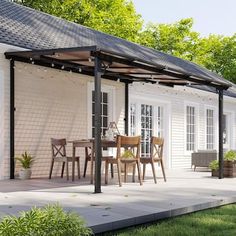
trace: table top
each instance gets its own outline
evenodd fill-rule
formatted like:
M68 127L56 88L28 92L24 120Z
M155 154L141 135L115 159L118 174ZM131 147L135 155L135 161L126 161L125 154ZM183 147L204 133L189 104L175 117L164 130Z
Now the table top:
M69 143L71 143L75 146L82 147L86 146L90 146L94 145L95 139L80 139L78 140L71 140L67 142ZM101 139L101 143L102 147L116 147L116 144L117 146L116 140L113 140Z

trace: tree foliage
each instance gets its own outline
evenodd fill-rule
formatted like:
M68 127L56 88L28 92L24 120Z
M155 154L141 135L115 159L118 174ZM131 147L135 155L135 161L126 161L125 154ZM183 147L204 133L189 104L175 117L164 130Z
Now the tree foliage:
M53 0L49 1L41 0L12 0L26 6L78 23L112 35L120 37L155 49L164 52L168 53L181 58L195 62L223 76L223 77L236 83L236 35L229 37L214 35L202 38L199 33L192 30L193 22L192 18L183 19L173 24L155 24L151 23L144 27L142 18L136 11L131 0Z
M188 19L183 19L176 23L172 24L149 24L143 32L139 42L141 44L158 50L187 60L192 61L209 69L219 74L225 78L232 81L232 82L236 82L236 34L230 37L215 35L211 35L208 37L201 38L199 34L192 30L193 23L193 19L187 18Z
M133 3L129 0L62 0L53 0L49 1L41 0L14 0L17 2L29 7L63 18L67 20L93 28L100 31L132 41L137 41L137 36L143 25L143 21L140 15L136 13Z

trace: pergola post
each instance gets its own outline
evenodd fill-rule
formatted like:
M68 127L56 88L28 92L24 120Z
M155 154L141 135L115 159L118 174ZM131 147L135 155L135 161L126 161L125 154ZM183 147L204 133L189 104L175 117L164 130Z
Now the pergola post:
M15 65L15 61L12 59L10 61L10 179L14 179L15 177L15 159L14 161L15 153L15 68L14 70Z
M101 153L102 155L101 148L101 76L102 72L101 61L96 55L95 58L94 77L95 93L94 91L95 97L95 145L94 149L95 161L95 188L94 192L97 193L101 193Z
M223 90L221 89L218 90L219 100L219 132L219 179L222 179L224 176L223 170L224 166L223 155Z
M124 117L125 125L125 134L128 135L129 135L129 129L128 125L129 117L129 83L125 83L125 119Z

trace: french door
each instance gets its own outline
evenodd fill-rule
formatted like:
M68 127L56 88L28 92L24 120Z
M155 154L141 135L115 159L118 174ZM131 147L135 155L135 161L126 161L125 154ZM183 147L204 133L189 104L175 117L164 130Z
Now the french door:
M164 125L163 110L164 110L163 106L159 105L155 105L143 103L132 103L130 106L130 135L141 135L141 152L142 156L149 155L151 150L151 137L153 136L164 137Z

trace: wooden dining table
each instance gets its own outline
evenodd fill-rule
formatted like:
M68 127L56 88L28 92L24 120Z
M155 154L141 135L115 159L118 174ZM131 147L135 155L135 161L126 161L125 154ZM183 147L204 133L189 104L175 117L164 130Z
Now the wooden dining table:
M81 139L79 140L73 140L68 142L71 143L72 143L72 181L74 181L75 177L75 163L76 149L79 148L87 148L91 149L91 157L90 176L90 181L92 185L94 178L94 160L98 157L94 157L94 151L95 139ZM101 143L102 148L109 148L113 147L113 148L117 146L116 139L112 140L103 139L102 138ZM101 156L100 158L102 158Z

